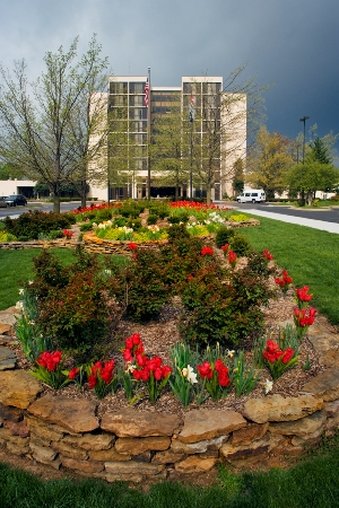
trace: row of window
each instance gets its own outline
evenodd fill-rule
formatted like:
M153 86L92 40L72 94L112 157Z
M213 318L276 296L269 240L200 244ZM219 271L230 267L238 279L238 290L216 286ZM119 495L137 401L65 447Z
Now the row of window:
M214 83L208 82L198 82L185 82L183 85L183 90L184 94L197 94L212 95L218 94L221 90L221 82ZM110 82L109 86L109 90L111 94L126 94L128 93L133 94L144 93L145 82ZM177 96L179 92L164 92L171 96Z

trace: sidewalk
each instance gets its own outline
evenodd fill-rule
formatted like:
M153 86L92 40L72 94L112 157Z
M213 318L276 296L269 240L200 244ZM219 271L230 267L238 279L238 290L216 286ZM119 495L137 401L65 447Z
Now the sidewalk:
M272 213L260 210L252 209L247 209L243 212L253 215L261 216L267 218L278 220L289 223L291 223L316 229L326 231L332 233L339 234L339 224L334 222L328 222L319 220L309 219L301 217L281 214L279 213Z

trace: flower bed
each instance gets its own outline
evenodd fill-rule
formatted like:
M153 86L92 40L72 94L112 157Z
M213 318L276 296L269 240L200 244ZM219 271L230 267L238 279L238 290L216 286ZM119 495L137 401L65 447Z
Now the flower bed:
M0 373L0 382L5 386L0 396L1 439L9 451L33 457L56 468L65 467L111 480L122 479L137 481L214 471L219 462L236 466L281 462L300 454L324 434L337 426L338 393L337 354L330 355L331 348L338 349L338 334L314 334L316 311L311 307L312 295L307 287L293 288L293 282L287 271L277 268L268 249L260 253L249 252L247 243L231 237L227 228L216 237L216 245L192 238L182 226L172 227L170 241L154 250L142 249L133 241L125 244L130 254L128 264L123 268L100 264L98 259L78 253L79 258L73 266L64 269L46 252L36 259L36 279L23 290L23 312L16 325L17 337L28 360L21 358L21 369ZM275 308L284 309L283 319L274 321L264 331L262 320Z

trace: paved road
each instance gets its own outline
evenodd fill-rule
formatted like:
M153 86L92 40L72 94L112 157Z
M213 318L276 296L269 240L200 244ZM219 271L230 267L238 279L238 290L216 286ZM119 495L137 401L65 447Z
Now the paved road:
M231 206L239 210L255 215L261 216L310 227L334 233L339 233L339 208L312 210L307 210L285 206L272 205L268 204L240 204L232 202L223 202L222 204L226 206ZM13 208L0 208L0 220L8 215L12 217L17 217L29 209L40 209L46 211L51 211L53 207L52 203L43 203L29 202L27 207L20 206ZM61 211L67 211L72 210L76 208L80 205L80 201L73 201L71 202L61 203Z
M254 215L270 218L313 228L339 234L339 208L319 210L306 210L295 208L290 208L286 206L280 206L265 204L260 205L246 204L236 204L235 208Z
M0 220L8 216L15 218L25 212L29 210L40 210L48 212L53 210L53 203L33 202L28 202L28 206L20 206L5 208L0 208ZM61 202L61 211L64 212L75 209L80 205L80 201L73 201L69 202Z

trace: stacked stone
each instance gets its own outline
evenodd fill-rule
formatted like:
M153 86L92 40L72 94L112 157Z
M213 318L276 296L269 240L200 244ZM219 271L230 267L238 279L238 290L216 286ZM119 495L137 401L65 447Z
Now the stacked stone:
M202 408L184 411L179 415L164 412L146 411L130 408L119 411L106 411L98 418L99 403L83 398L72 399L62 395L43 392L43 385L28 372L7 363L0 373L0 446L12 454L24 456L53 468L72 470L83 475L102 478L110 482L117 480L138 482L185 478L195 481L200 476L215 475L219 463L238 468L268 467L288 464L294 459L319 442L322 435L332 435L339 425L339 334L326 332L316 326L309 337L325 369L304 385L301 393L286 397L276 394L246 400L239 411ZM11 325L5 330L0 314L0 323L3 327L1 337L5 348L9 346Z

